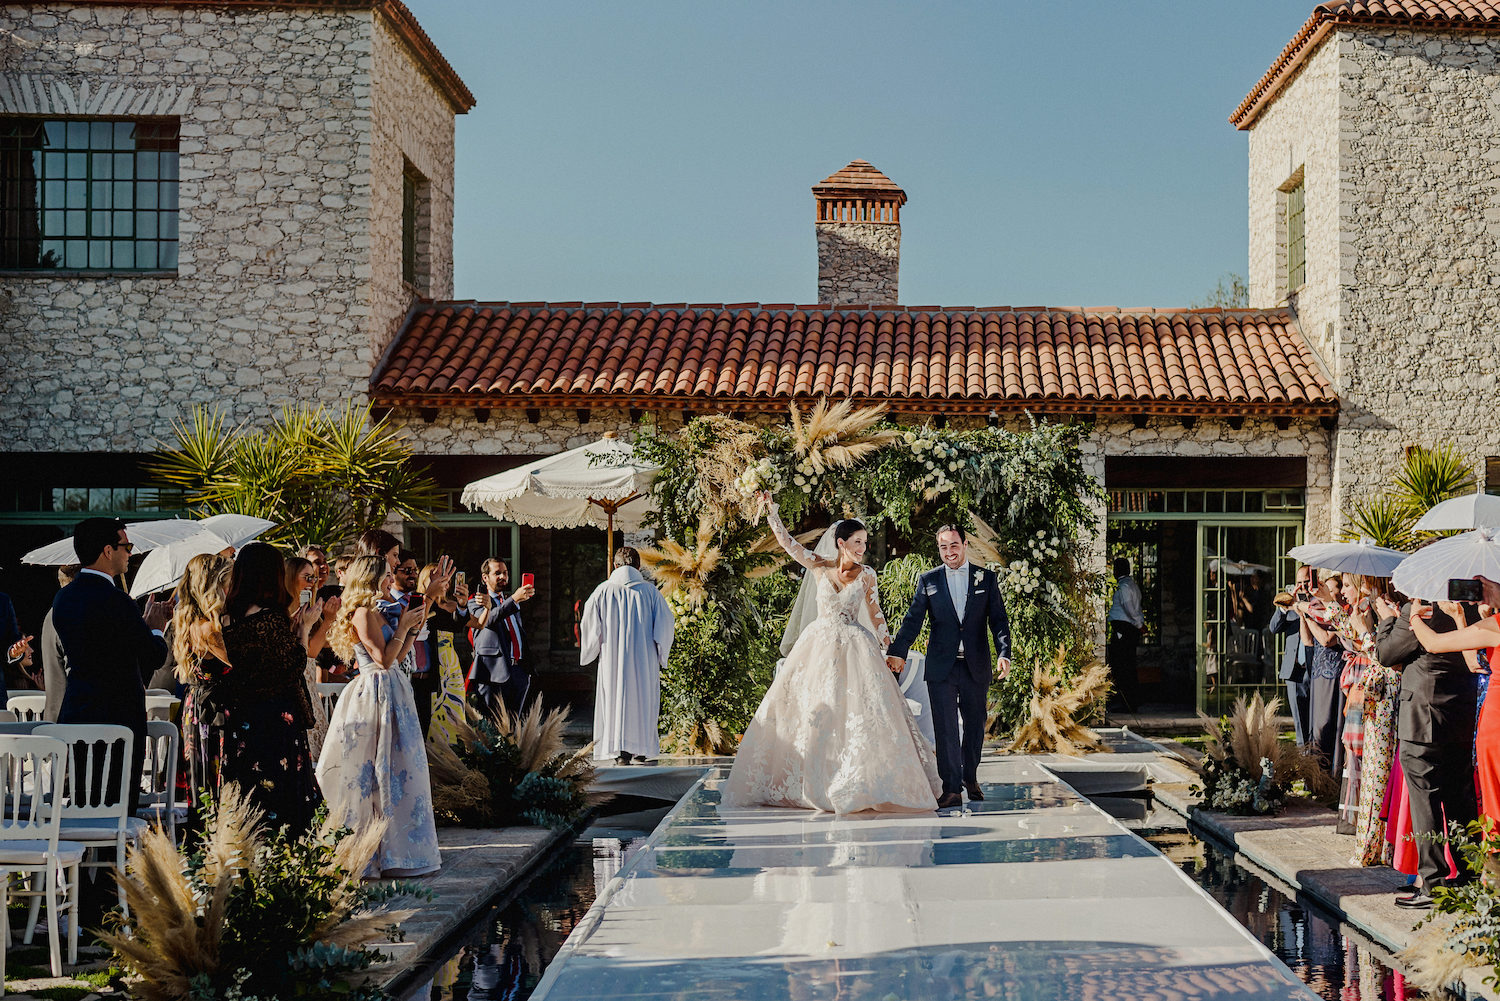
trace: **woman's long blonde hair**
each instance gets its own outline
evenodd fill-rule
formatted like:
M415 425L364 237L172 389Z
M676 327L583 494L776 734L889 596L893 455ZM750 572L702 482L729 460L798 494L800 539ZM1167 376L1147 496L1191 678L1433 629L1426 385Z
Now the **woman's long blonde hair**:
M176 592L176 606L172 617L174 673L179 682L188 683L213 645L221 645L220 622L224 611L233 560L218 554L202 554L190 558Z
M358 638L352 620L353 613L360 608L372 607L379 596L381 579L387 571L385 560L378 556L359 556L352 561L345 573L341 604L329 634L329 642L337 655L346 663L353 664L355 656L354 648Z

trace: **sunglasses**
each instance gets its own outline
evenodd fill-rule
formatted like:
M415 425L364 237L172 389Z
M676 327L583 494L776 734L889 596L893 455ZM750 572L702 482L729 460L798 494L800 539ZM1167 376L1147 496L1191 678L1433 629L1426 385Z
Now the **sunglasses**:
M133 552L135 545L134 543L126 542L124 543L118 543L110 544L115 548L124 550L128 553Z

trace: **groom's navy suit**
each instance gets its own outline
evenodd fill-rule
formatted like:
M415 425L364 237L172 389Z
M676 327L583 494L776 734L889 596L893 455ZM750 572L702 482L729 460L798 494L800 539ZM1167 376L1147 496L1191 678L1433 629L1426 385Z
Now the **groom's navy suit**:
M987 696L995 657L1010 660L1010 639L1008 621L995 572L966 563L964 577L968 588L961 622L948 583L948 567L941 566L920 576L913 601L887 653L904 659L926 620L932 621L926 655L925 677L931 704L938 767L944 794L958 793L965 784L977 784L977 768L981 755L986 724ZM961 717L963 733L961 742L958 724Z

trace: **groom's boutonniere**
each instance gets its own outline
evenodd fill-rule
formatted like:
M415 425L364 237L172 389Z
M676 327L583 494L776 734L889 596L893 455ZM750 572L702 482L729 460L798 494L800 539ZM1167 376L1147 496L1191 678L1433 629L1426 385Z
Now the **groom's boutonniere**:
M975 570L973 576L973 584L976 586L982 582L983 572L982 570Z

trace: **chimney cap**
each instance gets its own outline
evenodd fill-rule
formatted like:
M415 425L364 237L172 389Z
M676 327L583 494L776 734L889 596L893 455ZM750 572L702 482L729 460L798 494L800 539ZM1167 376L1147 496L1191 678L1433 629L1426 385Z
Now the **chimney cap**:
M855 159L843 168L812 187L813 192L818 198L839 197L877 197L883 200L895 199L898 205L903 205L907 199L905 192L889 178L867 161L862 159Z

